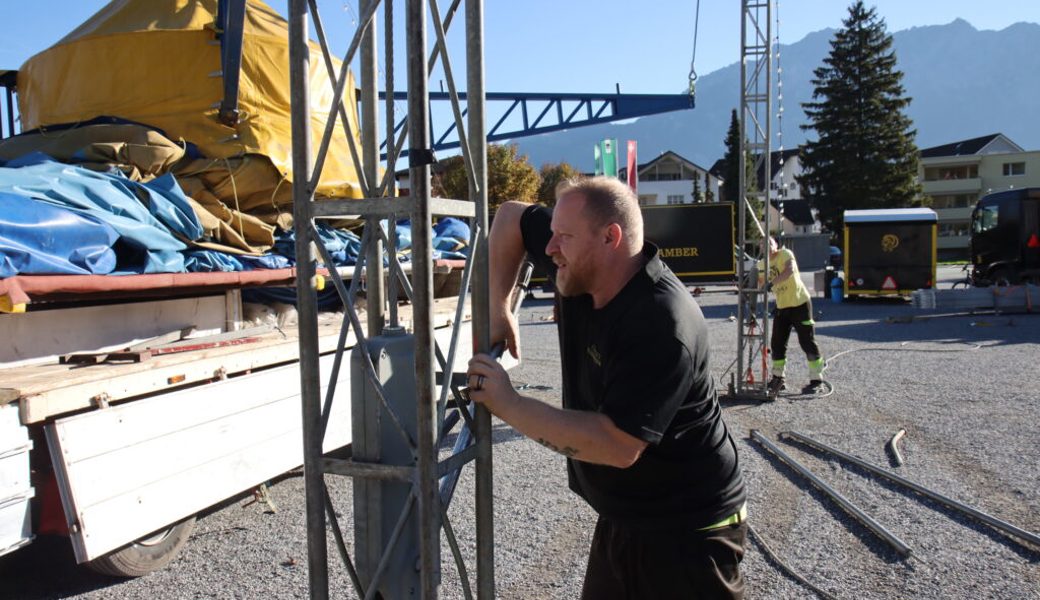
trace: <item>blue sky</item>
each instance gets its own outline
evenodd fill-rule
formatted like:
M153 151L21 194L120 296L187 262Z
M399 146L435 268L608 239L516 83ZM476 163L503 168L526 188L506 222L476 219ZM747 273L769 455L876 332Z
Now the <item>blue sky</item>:
M527 92L531 91L610 93L617 83L627 93L675 93L685 88L692 54L696 0L485 0L487 85L489 91ZM7 28L0 40L0 69L18 68L30 55L43 50L107 3L103 0L40 0L33 2L4 0ZM866 4L875 6L892 32L916 26L944 24L961 17L979 29L1001 29L1017 21L1040 22L1040 0L875 0ZM696 59L696 71L702 75L739 60L740 0L702 0ZM839 27L849 4L841 0L778 0L781 43L794 43L812 31ZM344 50L356 19L356 0L319 0L322 17L333 36L334 49ZM463 79L462 14L449 34L457 76ZM270 5L285 14L286 0L269 0ZM403 25L403 1L395 0L395 12ZM404 87L404 70L398 70L398 89ZM438 0L443 11L451 0ZM405 61L397 59L399 69Z

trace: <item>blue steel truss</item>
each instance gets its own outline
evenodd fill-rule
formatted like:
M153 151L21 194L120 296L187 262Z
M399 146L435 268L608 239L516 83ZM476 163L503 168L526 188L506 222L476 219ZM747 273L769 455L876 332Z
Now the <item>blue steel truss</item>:
M687 94L579 94L531 93L486 93L488 112L492 113L492 106L505 107L493 126L488 129L487 138L489 142L530 136L584 126L694 108L694 97ZM431 116L431 128L434 151L459 147L454 120L438 135ZM436 101L451 101L447 92L429 92L431 104ZM407 100L407 92L394 92L394 100ZM395 124L395 135L407 122L406 116ZM459 92L459 99L464 102L467 95ZM385 100L386 92L380 92L380 98ZM385 142L381 147L385 159Z
M219 29L217 35L220 42L221 54L221 70L223 82L223 96L219 109L219 120L226 126L235 127L239 119L238 103L246 4L246 0L218 0L217 24Z

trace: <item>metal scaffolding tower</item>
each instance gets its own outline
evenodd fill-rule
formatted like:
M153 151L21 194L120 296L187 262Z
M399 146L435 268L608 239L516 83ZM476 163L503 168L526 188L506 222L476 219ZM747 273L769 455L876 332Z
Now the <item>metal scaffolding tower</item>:
M761 208L763 217L761 223L756 216L753 220L761 237L765 237L770 230L768 205L771 162L772 59L771 32L772 0L742 0L741 41L741 106L740 125L743 150L740 154L739 189L744 193L744 201L739 204L738 235L741 257L748 246L747 215ZM738 338L737 371L730 387L731 396L765 399L767 395L769 324L767 286L758 283L757 273L745 270L744 260L738 262ZM769 254L763 250L764 272L769 273Z
M466 411L453 373L466 295L471 290L475 352L489 351L485 97L483 54L483 1L465 2L467 104L461 109L446 45L446 32L461 2L455 0L442 16L435 0L429 0L436 38L433 53L428 55L427 0L406 0L407 124L395 138L393 104L387 101L387 169L379 175L376 9L384 5L386 91L393 97L393 1L359 0L358 27L336 74L315 0L289 0L293 158L293 194L298 276L297 280L310 596L322 600L329 596L328 535L329 531L358 597L437 597L440 581L442 535L453 554L466 597L472 597L469 577L446 512L452 491L441 491L467 462L476 463L476 596L491 600L494 592L490 414L480 406ZM432 215L451 215L472 218L471 258L464 270L449 349L445 356L433 336ZM439 59L445 76L470 182L470 202L431 198L430 169L433 160L429 115L429 74ZM322 447L348 334L352 331L357 341L352 360L353 454L348 459L325 456ZM317 260L323 261L346 310L334 364L324 385L318 365ZM315 199L314 195L334 128L344 126L364 199ZM365 220L362 249L348 286L315 230L315 220L340 218L360 214ZM313 23L335 93L332 110L316 153L311 152L308 75L312 58L307 36ZM326 482L326 474L354 477L354 559L350 557ZM450 393L476 443L437 460ZM360 50L362 149L356 147L343 101L348 67ZM412 227L412 269L408 278L393 252L381 248L395 248L394 232L398 216L408 216ZM413 302L412 336L403 362L395 363L394 351L408 335L400 326L395 305L399 290ZM410 196L392 197L394 166L407 141ZM367 332L354 307L363 267L366 271ZM389 268L389 294L383 288L383 261ZM444 374L437 394L437 366ZM419 560L409 560L413 548Z

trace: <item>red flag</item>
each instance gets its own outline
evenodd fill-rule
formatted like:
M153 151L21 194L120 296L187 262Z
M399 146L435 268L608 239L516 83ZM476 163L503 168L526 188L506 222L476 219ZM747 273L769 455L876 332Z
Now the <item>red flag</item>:
M633 140L627 140L627 183L634 193L638 193L638 179L637 146L637 142Z

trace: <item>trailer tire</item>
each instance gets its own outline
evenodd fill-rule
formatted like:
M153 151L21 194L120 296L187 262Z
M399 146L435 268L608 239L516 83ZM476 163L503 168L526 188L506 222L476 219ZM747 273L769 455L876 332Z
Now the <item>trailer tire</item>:
M195 526L197 516L193 515L183 520L136 541L118 550L90 561L87 566L96 572L114 577L129 578L142 576L165 566L173 560L187 541Z
M1017 277L1014 270L1005 266L1006 267L998 267L991 272L990 278L994 286L1009 286L1017 282Z

